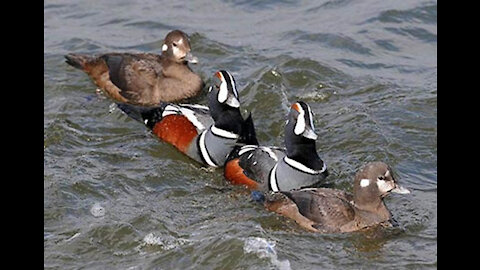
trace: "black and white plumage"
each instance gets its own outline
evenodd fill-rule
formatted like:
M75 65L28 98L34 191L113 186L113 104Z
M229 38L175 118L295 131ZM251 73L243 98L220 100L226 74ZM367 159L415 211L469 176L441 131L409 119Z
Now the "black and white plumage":
M277 191L284 190L284 191L316 185L320 183L328 176L328 172L326 164L319 156L316 150L315 140L317 139L313 124L313 114L310 107L305 102L299 101L292 105L290 110L285 128L285 144L286 148L259 146L260 145L247 141L243 141L246 145L233 150L227 162L225 169L225 178L234 184L245 185L251 189L265 191L270 190Z
M142 122L153 131L155 135L163 141L172 145L185 154L198 162L210 167L222 167L231 151L235 145L245 121L241 115L240 110L239 96L233 76L225 70L220 70L214 74L214 82L209 88L207 95L208 107L202 105L162 103L154 108L134 106L127 104L118 104L119 108L134 119Z

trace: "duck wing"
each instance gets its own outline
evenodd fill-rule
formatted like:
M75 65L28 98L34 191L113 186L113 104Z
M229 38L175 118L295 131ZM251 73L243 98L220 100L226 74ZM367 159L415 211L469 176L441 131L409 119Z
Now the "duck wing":
M313 189L308 189L296 190L288 192L282 192L296 204L301 214L310 220L316 223L314 227L319 230L325 232L339 232L341 226L352 221L354 218L354 210L352 205L349 200L352 197L343 191L324 188L317 188Z
M117 53L103 54L101 57L107 65L111 82L121 90L120 94L134 104L147 105L156 105L159 101L154 95L155 93L154 88L162 74L162 68L159 55L151 54L139 54Z
M278 159L283 157L286 153L270 147L254 145L245 145L245 146L234 149L230 155L227 161L224 175L227 180L234 184L244 185L252 189L263 191L268 191L268 181L270 172L275 165Z

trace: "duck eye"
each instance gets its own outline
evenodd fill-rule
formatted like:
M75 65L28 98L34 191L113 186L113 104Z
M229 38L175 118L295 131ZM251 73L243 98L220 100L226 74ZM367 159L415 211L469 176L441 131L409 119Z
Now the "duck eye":
M386 179L384 175L381 175L377 177L379 178L377 179L381 180L385 180Z
M175 47L177 47L177 43L173 42L172 45Z

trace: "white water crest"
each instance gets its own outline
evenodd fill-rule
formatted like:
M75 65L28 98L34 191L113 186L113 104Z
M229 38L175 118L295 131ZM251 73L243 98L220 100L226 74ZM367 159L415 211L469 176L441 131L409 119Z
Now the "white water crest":
M269 243L266 239L258 237L250 237L245 240L244 251L246 253L254 253L260 258L269 258L271 262L277 269L282 270L291 270L290 263L288 260L279 260L276 252L274 248L275 244L273 243Z
M158 236L153 233L153 232L148 234L143 238L143 242L142 246L147 245L158 246L162 248L164 250L170 250L178 247L187 243L189 241L188 240L180 238L176 238L172 236L166 235L168 236L162 235Z

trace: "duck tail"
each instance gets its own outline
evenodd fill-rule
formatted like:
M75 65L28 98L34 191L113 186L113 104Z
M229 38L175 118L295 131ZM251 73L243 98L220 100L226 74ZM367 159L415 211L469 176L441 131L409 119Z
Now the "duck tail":
M132 105L124 103L116 103L118 108L122 111L128 116L133 119L140 122L143 122L142 113L142 108Z
M237 143L244 144L254 145L258 145L259 144L257 139L256 136L254 125L251 112L249 115L243 122L241 126L239 138L238 137Z
M247 145L259 145L258 140L257 140L252 117L250 112L248 117L242 122L240 130L240 133L235 146L230 153L225 163L226 164L230 161L235 159L239 157L239 152L242 146Z
M149 128L153 128L156 123L162 119L162 114L168 104L166 103L162 103L158 106L152 107L146 107L133 105L125 103L117 103L118 108L122 110L128 116L133 119L143 123Z

